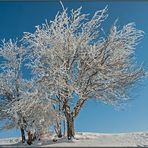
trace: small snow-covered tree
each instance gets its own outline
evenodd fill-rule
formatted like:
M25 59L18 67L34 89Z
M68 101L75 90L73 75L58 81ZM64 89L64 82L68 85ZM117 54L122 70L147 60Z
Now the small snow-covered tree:
M101 101L115 106L121 104L129 99L128 94L130 88L133 87L136 82L145 76L145 71L142 65L137 65L135 59L135 47L138 43L143 35L143 31L136 29L134 23L130 23L120 28L117 27L116 22L113 24L109 32L105 37L101 36L101 24L107 17L107 8L97 11L91 18L86 14L81 14L81 8L71 11L70 15L68 15L67 9L63 8L63 12L57 13L54 20L41 25L42 26L36 26L36 31L33 33L24 33L23 40L30 52L31 67L37 79L40 79L42 84L46 83L47 89L50 90L50 94L51 98L58 99L67 122L67 135L69 140L75 135L74 126L74 120L78 115L81 109L88 100L91 99Z
M3 43L0 49L0 56L1 60L0 67L0 109L0 119L3 120L7 121L2 128L3 129L8 129L16 127L16 128L20 128L22 138L22 142L25 142L25 130L28 134L28 143L31 144L33 139L33 135L37 139L39 139L41 135L42 134L46 131L48 131L48 128L60 119L60 118L56 112L56 110L53 110L51 104L55 104L54 103L48 96L47 91L44 91L45 86L44 88L42 85L37 85L33 79L29 80L23 78L23 72L24 66L27 62L28 58L28 54L23 46L18 47L17 42L12 42L12 39L7 42L3 41Z
M35 90L37 91L29 92L22 92L21 96L19 101L15 102L13 102L9 108L10 109L6 109L6 112L12 116L14 117L16 123L20 123L18 125L19 127L21 123L23 125L24 129L27 133L28 134L28 138L27 142L28 144L32 144L32 141L41 139L41 137L48 133L49 129L50 126L55 125L56 121L60 118L55 110L52 109L53 102L49 98L47 93L40 90ZM22 116L25 122L25 123L20 121L20 115Z
M4 39L0 48L0 56L1 60L0 67L0 94L1 98L0 103L1 101L1 118L4 119L10 119L7 121L10 121L8 125L6 123L5 126L7 128L15 127L16 125L15 119L13 115L11 115L7 112L5 111L8 109L12 106L13 103L19 101L20 97L20 93L22 90L22 84L24 81L22 77L21 69L25 59L26 59L26 55L25 50L22 46L18 47L18 42L14 42L11 40L10 39L7 43ZM23 124L20 124L20 128L22 136L22 140L24 143L25 139L25 136L24 131ZM23 118L20 113L19 117L19 121L20 121L24 122ZM17 111L16 114L18 114Z

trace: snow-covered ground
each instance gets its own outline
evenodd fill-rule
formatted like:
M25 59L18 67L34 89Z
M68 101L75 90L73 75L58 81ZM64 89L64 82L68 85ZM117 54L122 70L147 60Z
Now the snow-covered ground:
M114 146L128 147L132 146L137 147L148 147L148 132L142 133L144 132L138 133L124 133L116 134L90 133L83 132L79 133L76 133L76 139L70 140L70 141L65 138L58 139L56 142L53 142L53 138L49 139L49 137L39 142L35 143L30 146L26 144L21 144L20 142L20 138L14 138L0 139L0 147L2 146L18 147L22 146L29 147L33 146L38 147L60 147L79 147L77 146L84 147L82 146L93 147L105 146L108 147Z

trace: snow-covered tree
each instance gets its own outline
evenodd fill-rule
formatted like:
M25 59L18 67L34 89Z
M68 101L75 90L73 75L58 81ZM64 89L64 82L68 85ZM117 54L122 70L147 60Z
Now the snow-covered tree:
M19 123L23 124L24 129L28 134L28 139L27 143L30 144L32 143L33 139L38 140L45 134L47 134L49 130L49 127L56 124L56 121L60 119L60 118L55 110L52 109L52 107L53 103L52 103L51 99L48 98L48 94L45 92L44 94L42 90L37 90L33 92L24 92L21 96L20 100L18 102L14 102L11 106L7 111L7 112L13 116L15 115L15 122L16 120L18 124ZM19 115L23 116L25 123L22 123L19 121L20 119Z
M60 120L60 116L56 112L52 107L55 103L49 98L48 93L44 88L46 88L41 85L35 84L35 81L32 79L28 80L24 78L23 74L23 70L25 65L28 61L28 53L22 45L19 48L17 42L12 42L11 40L7 42L3 41L3 43L0 49L0 54L1 60L0 67L1 65L0 72L0 98L1 96L0 105L0 119L5 121L6 123L1 129L20 128L22 138L22 142L25 142L25 130L28 134L28 144L32 143L33 138L40 139L40 136L46 132L47 132L50 126L56 123L56 121Z
M13 103L19 101L20 97L20 93L22 89L22 85L21 85L23 82L21 70L23 64L25 59L25 50L20 44L20 47L18 47L18 42L14 42L11 40L10 39L7 43L4 39L2 42L2 44L0 50L0 56L1 60L0 67L0 87L1 105L1 118L10 119L9 121L12 121L7 125L6 123L5 127L8 128L15 126L16 126L15 120L14 116L11 116L6 110L10 108ZM20 128L22 136L22 140L24 143L25 138L24 131L22 124L21 123ZM20 113L19 119L20 117L20 121L23 121L23 118Z
M133 87L136 82L145 76L145 71L142 65L137 65L135 59L135 48L143 35L143 31L136 29L134 23L130 23L120 28L117 27L116 22L113 24L109 32L105 37L101 35L102 22L107 18L107 8L97 11L90 19L89 14L81 14L81 8L71 11L70 15L63 6L63 11L57 13L54 20L41 25L42 26L36 26L36 31L33 33L24 32L23 40L31 54L30 55L31 64L30 64L37 79L40 79L43 84L45 83L50 92L49 95L53 98L58 99L60 102L62 110L66 118L67 124L67 135L69 139L75 135L74 126L74 120L78 115L81 109L88 100L91 99L101 101L115 106L121 104L129 99L128 94L130 88Z

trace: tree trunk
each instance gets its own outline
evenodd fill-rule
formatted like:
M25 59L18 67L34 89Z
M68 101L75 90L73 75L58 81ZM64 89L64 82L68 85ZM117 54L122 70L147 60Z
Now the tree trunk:
M22 143L25 143L25 139L26 141L25 136L25 132L23 128L21 126L20 131L21 131Z
M62 136L61 124L61 120L60 122L57 122L57 134L58 138L61 138Z
M66 131L65 124L66 126L65 122L66 122L64 118L63 123L64 128L63 126L64 130L63 128L64 131L63 132L64 137L66 135Z
M67 119L67 136L68 140L71 140L72 137L73 139L75 135L74 124L74 118L71 116L70 115Z
M59 139L60 138L62 137L61 122L61 120L59 123L57 120L56 126L54 126L55 131Z
M57 123L58 131L58 138L61 138L62 137L62 133L61 124L62 124L60 119L60 122ZM58 98L59 102L58 101L59 105L58 107L59 113L59 118L61 115L61 107L60 98Z
M31 145L33 140L33 136L29 130L28 133L28 137L27 144Z
M58 138L61 138L62 136L62 132L61 127L60 125L58 132Z

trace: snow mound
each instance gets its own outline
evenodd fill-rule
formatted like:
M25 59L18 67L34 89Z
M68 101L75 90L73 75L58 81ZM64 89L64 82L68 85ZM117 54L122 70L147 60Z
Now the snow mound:
M56 142L53 142L53 137L50 139L45 137L45 139L44 139L39 142L35 142L30 146L26 144L22 144L20 141L20 138L14 138L0 139L0 148L1 146L6 147L4 146L9 147L7 146L14 147L22 146L27 147L61 147L85 147L83 146L92 147L107 146L112 147L116 146L127 147L148 147L148 132L128 133L111 134L97 133L77 132L79 133L76 133L75 139L71 140L66 140L68 139L64 137L60 139L59 140L58 138Z

